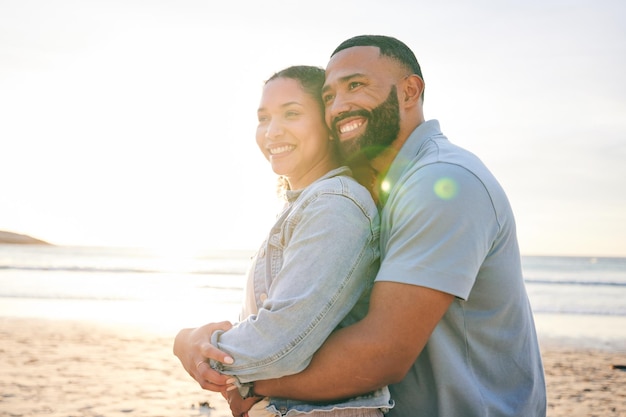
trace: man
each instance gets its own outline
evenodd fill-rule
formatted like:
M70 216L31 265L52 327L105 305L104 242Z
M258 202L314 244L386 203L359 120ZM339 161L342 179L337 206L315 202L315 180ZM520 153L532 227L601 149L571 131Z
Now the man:
M503 190L485 166L474 155L451 144L442 133L436 120L425 121L423 113L424 83L419 65L412 51L398 39L382 36L360 36L344 41L332 55L327 67L323 96L326 107L326 120L348 158L365 155L377 176L381 213L381 265L372 294L369 314L360 322L335 332L318 351L306 371L274 380L255 382L255 394L315 401L324 401L369 392L388 384L396 404L387 416L546 416L546 397L544 376L532 314L524 286L513 214ZM225 355L203 342L217 325L178 334L175 350L184 366L206 389L221 390L215 383L224 383L213 370L196 366L203 356L225 361Z

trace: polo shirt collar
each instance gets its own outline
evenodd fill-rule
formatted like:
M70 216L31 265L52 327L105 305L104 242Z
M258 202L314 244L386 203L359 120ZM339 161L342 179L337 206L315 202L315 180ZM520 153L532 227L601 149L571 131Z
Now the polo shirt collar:
M421 123L410 135L403 145L391 164L386 176L380 184L379 199L379 205L382 209L388 198L390 192L408 167L418 154L426 142L434 136L441 135L441 129L438 121L433 119Z

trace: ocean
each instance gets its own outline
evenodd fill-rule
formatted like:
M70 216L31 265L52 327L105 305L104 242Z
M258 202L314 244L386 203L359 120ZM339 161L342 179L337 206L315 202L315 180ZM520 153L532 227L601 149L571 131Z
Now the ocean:
M174 335L180 328L197 326L212 321L237 320L242 296L246 270L250 263L251 251L208 251L196 254L136 249L25 245L0 245L0 317L22 317L93 320L119 325L137 326L163 334ZM523 260L523 272L541 343L570 343L580 346L626 350L626 258L525 256Z

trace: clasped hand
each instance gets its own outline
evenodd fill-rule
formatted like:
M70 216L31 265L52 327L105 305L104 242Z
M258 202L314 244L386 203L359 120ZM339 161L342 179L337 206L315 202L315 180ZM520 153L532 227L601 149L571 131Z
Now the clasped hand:
M224 395L235 388L233 376L223 375L210 367L208 360L211 359L226 364L232 364L234 359L211 344L211 336L214 331L219 330L227 331L232 327L232 323L226 321L215 323L210 323L197 328L190 328L181 330L177 335L174 342L173 351L180 361L184 368L191 377L198 382L203 389L215 392L219 392Z

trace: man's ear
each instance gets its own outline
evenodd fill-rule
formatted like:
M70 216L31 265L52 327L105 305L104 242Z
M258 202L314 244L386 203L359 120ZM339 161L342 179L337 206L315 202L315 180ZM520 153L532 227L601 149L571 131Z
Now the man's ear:
M404 81L403 86L403 102L406 107L406 105L410 106L414 105L420 101L424 90L425 85L423 79L416 74L408 75Z

